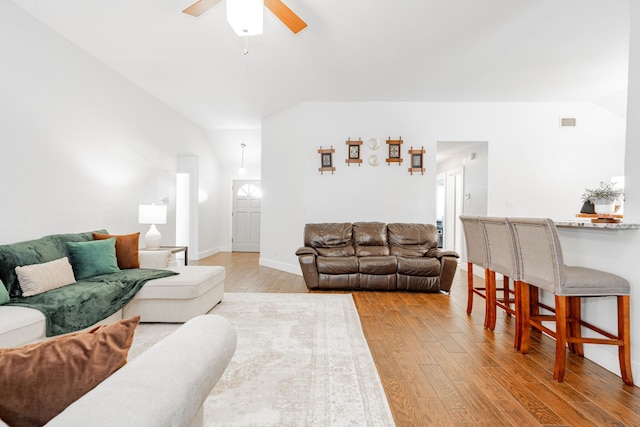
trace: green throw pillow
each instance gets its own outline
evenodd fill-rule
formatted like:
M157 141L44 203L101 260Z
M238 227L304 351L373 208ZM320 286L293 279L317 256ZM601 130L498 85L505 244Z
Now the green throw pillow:
M116 238L90 241L84 242L67 242L66 245L71 258L71 264L72 264L76 280L81 280L98 275L119 272L120 270L117 263L115 248Z
M0 305L7 303L10 299L8 291L5 287L2 281L0 279Z

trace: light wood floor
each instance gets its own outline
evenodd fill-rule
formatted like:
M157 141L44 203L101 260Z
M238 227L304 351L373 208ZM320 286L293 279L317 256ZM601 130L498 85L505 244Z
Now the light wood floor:
M383 384L397 426L483 425L498 426L592 426L616 425L640 426L640 388L624 385L620 378L588 360L570 355L564 383L553 381L554 341L548 337L539 335L533 340L531 354L523 355L513 349L514 319L499 311L495 333L483 329L484 301L476 296L472 316L466 315L466 274L459 270L450 296L433 294L357 291L353 295L367 340ZM302 277L258 265L258 253L220 253L194 263L226 266L225 292L308 292ZM636 372L635 380L640 383L640 372Z

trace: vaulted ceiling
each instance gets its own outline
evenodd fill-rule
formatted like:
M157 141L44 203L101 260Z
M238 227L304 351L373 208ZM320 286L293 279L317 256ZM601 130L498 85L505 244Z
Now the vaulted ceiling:
M197 19L180 12L196 0L11 0L18 6L181 114L206 129L259 128L263 117L306 101L588 101L607 103L610 99L625 100L628 62L629 0L282 0L309 25L295 36L275 16L265 9L263 35L250 38L248 55L243 55L244 41L227 25L224 0Z

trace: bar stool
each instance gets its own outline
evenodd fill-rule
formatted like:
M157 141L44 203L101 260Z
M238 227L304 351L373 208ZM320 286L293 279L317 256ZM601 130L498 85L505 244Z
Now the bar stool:
M521 299L517 293L520 289L520 275L518 269L518 265L515 254L515 243L506 218L502 217L478 217L485 235L488 252L488 261L489 279L487 285L487 310L490 311L488 328L492 331L495 327L497 307L502 309L507 313L514 316L516 320L514 348L519 349L520 345L521 321L516 303ZM500 273L503 277L503 288L496 289L496 273ZM502 299L497 298L497 290L502 290ZM510 278L514 283L514 289L510 290Z
M530 344L530 327L535 327L543 331L556 339L554 378L559 382L563 381L566 365L566 344L572 345L578 355L583 356L582 343L601 344L618 346L619 365L623 382L629 385L633 385L630 345L630 285L628 281L616 275L598 270L582 267L564 266L561 246L555 225L551 219L537 218L507 218L513 233L522 284L520 307L522 311L521 336L521 353L528 353ZM582 321L580 317L580 298L602 296L615 296L617 300L617 313L618 333L615 335ZM555 315L532 315L529 300L529 286L534 286L553 293L555 297ZM590 329L606 338L587 338L581 336L581 325ZM553 331L543 325L542 321L555 321L557 330Z
M490 309L486 294L488 286L489 271L488 268L488 257L486 241L486 237L481 224L476 216L465 216L463 215L459 217L463 227L467 251L467 278L468 286L467 315L472 313L474 293L484 299L486 308L485 312L484 327L489 328L489 315ZM485 282L483 287L479 287L474 286L474 281L473 266L474 264L484 269Z

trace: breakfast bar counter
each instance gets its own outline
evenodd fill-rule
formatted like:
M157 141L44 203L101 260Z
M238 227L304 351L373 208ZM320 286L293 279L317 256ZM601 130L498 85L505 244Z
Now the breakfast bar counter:
M577 219L573 220L562 220L554 221L557 228L585 228L594 229L617 230L621 230L640 229L640 224L625 223L621 222L615 223L594 223L589 220L583 220Z

